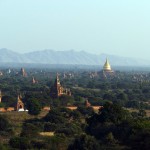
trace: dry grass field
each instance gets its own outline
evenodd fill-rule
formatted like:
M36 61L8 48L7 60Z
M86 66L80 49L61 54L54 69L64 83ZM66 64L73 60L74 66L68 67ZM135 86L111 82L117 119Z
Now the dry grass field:
M40 132L39 134L43 136L51 136L49 137L54 136L54 132Z
M127 108L128 111L131 112L138 112L138 109L131 108ZM150 117L150 110L145 110L146 112L147 117Z
M48 112L49 111L41 111L41 113L37 116L32 116L27 113L29 112L19 112L13 111L11 112L3 112L5 113L0 112L0 114L5 115L6 115L13 127L16 134L20 134L22 127L23 122L28 119L39 118L41 118L45 116Z

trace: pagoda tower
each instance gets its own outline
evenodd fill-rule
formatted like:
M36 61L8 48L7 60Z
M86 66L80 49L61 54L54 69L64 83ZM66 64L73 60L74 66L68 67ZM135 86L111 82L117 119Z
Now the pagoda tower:
M91 107L91 105L87 99L85 101L85 107Z
M103 67L103 71L105 72L109 72L107 73L112 72L113 72L113 69L112 71L111 66L107 58L106 57L106 61Z
M55 91L56 96L58 97L62 95L63 91L63 87L61 86L58 73L57 73L54 85Z
M58 73L57 72L56 78L54 84L51 88L51 94L53 98L57 98L63 95L66 95L71 96L71 92L70 89L67 89L65 88L61 85Z
M32 84L35 84L36 82L35 78L33 76L32 78Z
M22 67L20 72L23 77L27 77L27 74L24 68L23 69Z
M15 110L18 111L24 111L24 104L21 99L21 95L18 95L17 102Z
M109 62L107 58L106 57L106 61L103 67L103 71L111 71L111 67Z
M115 76L115 72L113 71L109 62L107 58L106 59L106 60L103 66L103 69L99 72L98 72L101 78L102 77L104 79L113 78Z

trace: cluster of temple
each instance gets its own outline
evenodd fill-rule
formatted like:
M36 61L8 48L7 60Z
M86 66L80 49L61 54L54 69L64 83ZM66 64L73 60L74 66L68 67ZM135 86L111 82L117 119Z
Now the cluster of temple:
M57 98L63 95L66 95L71 96L71 92L70 89L66 88L63 87L60 83L59 77L57 73L56 78L54 84L51 88L50 95L51 96L54 98ZM0 112L16 111L20 112L21 111L29 111L25 109L25 106L22 100L22 96L20 95L19 94L16 100L16 104L15 102L14 107L10 107L4 108L6 107L0 107ZM0 104L2 101L2 93L0 90ZM50 110L50 107L45 107L42 109L46 110ZM31 82L35 83L37 82L33 77L33 81ZM26 75L25 73L24 75Z
M59 77L59 75L57 72L56 78L53 85L50 90L50 96L53 98L58 98L64 95L69 96L71 96L71 90L69 88L65 88L61 85ZM25 106L22 100L21 94L20 96L19 94L16 100L16 104L15 102L14 107L2 108L0 108L0 112L13 111L28 111L25 108ZM104 77L113 75L114 73L114 71L112 70L109 62L107 58L106 61L103 67L103 70L100 72L102 73ZM85 107L91 107L96 110L100 109L101 106L91 106L91 104L87 101L89 100L85 100ZM25 72L24 68L21 68L20 73L23 77L27 77L27 73ZM68 108L73 110L78 108L75 106L65 106ZM33 76L32 81L33 84L38 83L38 82ZM2 101L2 94L0 90L0 104ZM91 77L97 76L99 74L95 73L94 72ZM44 107L46 108L42 108L45 110L50 110L50 107ZM70 73L69 76L71 77Z

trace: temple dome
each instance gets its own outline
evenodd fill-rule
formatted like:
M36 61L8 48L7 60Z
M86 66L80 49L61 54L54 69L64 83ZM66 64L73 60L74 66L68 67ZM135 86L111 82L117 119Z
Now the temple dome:
M103 67L103 70L106 71L111 71L111 67L107 58L106 61Z

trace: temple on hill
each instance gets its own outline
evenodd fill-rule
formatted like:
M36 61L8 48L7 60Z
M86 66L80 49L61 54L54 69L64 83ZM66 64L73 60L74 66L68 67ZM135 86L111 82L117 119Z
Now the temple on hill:
M53 98L57 98L63 95L66 95L71 96L71 92L70 89L64 88L60 83L59 76L57 72L56 78L54 84L51 88L51 93L50 94Z

